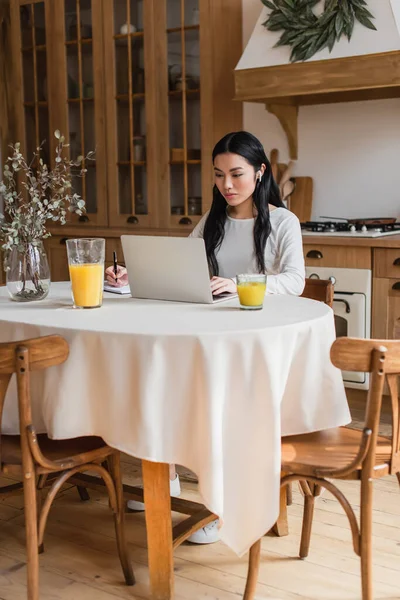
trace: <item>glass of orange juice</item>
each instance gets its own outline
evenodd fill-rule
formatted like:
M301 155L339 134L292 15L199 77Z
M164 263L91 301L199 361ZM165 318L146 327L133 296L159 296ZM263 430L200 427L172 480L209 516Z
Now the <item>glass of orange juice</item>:
M241 274L237 276L237 290L241 309L252 310L257 310L262 309L266 290L267 276L266 274Z
M84 238L80 239L71 239L66 241L70 278L71 280L74 308L96 308L101 307L103 296L104 274L105 242L105 238Z

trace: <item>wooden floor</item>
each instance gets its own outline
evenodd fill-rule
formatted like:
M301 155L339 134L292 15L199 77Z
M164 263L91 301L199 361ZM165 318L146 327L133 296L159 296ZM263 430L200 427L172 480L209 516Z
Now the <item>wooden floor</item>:
M40 558L41 600L106 600L150 598L147 565L144 513L127 513L127 532L137 583L134 587L129 588L124 585L116 551L113 523L106 497L100 493L92 492L90 502L81 502L75 488L67 488L58 497L50 514L45 543L45 552ZM317 501L310 556L302 562L297 557L302 509L300 495L294 485L294 503L289 509L290 536L282 538L268 537L263 538L262 562L256 598L274 600L360 600L359 559L353 554L347 521L339 506L327 492ZM244 589L248 557L237 558L222 542L207 546L183 545L175 551L176 600L239 600ZM395 600L400 598L400 493L396 479L391 477L375 484L374 515L374 571L375 599ZM0 502L0 600L26 600L25 576L26 578L22 497L13 497ZM139 474L137 462L124 458L125 480L135 483ZM341 485L355 508L359 504L358 487L355 482L346 482ZM185 480L183 496L192 499L197 499L196 484ZM174 515L175 521L181 517Z

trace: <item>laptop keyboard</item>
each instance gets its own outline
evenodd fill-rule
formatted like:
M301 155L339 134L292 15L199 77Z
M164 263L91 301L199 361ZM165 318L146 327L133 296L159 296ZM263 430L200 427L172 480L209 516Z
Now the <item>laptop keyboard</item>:
M236 296L237 295L229 292L223 292L223 293L216 295L212 294L213 301L216 301L221 299L228 298L232 297L232 298Z

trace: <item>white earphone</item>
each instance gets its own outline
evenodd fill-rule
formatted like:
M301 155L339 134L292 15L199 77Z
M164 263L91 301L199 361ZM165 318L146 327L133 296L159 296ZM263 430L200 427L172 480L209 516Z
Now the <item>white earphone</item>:
M257 178L260 183L262 179L262 175L261 171L258 171L257 174Z

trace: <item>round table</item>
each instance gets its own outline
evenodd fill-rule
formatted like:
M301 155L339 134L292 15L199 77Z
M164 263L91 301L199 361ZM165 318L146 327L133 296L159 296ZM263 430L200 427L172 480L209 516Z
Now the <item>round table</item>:
M266 296L262 311L240 311L237 299L213 305L199 305L145 300L105 293L101 309L73 310L69 283L54 283L46 300L28 304L17 304L9 299L5 288L0 288L0 342L12 341L58 333L70 344L70 355L65 364L32 375L35 426L57 439L89 435L101 436L108 444L138 458L160 462L181 464L194 471L199 479L199 488L206 506L222 519L221 537L237 554L242 554L273 525L279 512L280 436L298 434L346 424L350 419L341 373L330 362L329 353L335 334L332 309L322 303L293 296ZM5 434L19 431L15 390L10 389L6 398L2 426Z

